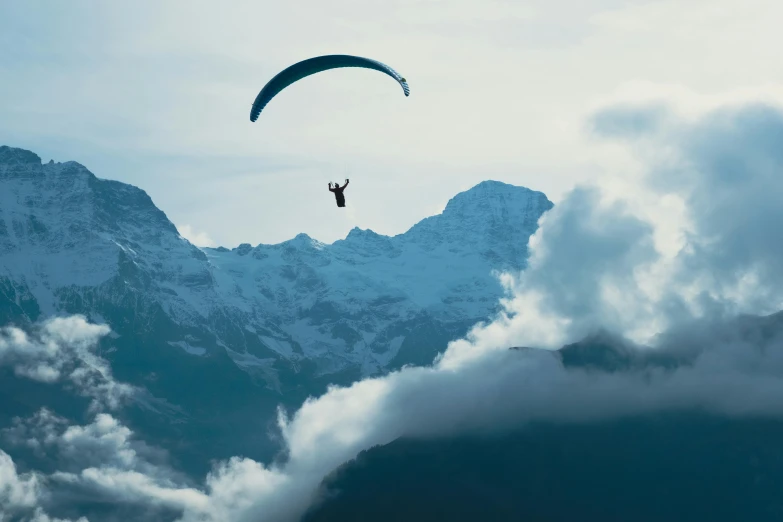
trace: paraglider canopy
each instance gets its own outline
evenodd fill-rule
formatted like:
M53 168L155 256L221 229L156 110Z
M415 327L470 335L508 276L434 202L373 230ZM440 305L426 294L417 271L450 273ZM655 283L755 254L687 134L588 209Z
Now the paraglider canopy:
M349 55L325 55L304 60L290 66L279 73L266 84L256 97L250 112L250 120L255 123L261 112L271 99L288 86L297 81L313 74L331 69L353 67L372 69L383 73L395 79L403 89L405 96L409 96L410 89L405 78L388 66L382 63L372 59Z

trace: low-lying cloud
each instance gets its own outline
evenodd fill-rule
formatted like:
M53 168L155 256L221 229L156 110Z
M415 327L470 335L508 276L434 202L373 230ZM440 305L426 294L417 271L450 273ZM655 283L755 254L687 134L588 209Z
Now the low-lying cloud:
M37 455L56 463L58 470L48 474L37 472L21 476L15 473L15 467L9 455L0 453L0 476L8 476L8 491L7 495L16 511L30 510L43 504L52 509L57 509L61 501L56 494L63 489L97 501L102 500L115 503L136 503L180 511L186 506L205 507L205 495L198 490L187 487L187 478L169 465L167 453L136 438L132 430L108 413L97 413L90 424L82 425L73 424L43 407L34 415L26 419L15 418L12 426L2 431L2 440L12 448L29 448ZM43 510L30 516L48 516Z
M39 504L44 500L45 494L43 483L45 479L41 474L34 472L18 473L16 466L11 457L4 451L0 449L0 520L22 520L32 522L88 522L87 518L81 517L75 521L57 518L51 518Z
M578 187L544 217L531 243L532 256L526 272L502 276L508 293L503 312L490 323L477 325L465 339L457 340L430 367L409 367L310 399L290 416L281 410L279 424L288 455L284 461L267 466L239 456L218 464L201 485L190 484L171 469L157 452L135 440L132 431L107 414L99 414L86 426L68 425L41 411L37 419L20 420L8 433L21 443L58 452L74 461L87 452L91 457L46 477L47 485L77 487L122 502L146 504L180 512L182 522L296 520L318 496L322 478L363 450L402 437L426 437L515 429L530 421L583 422L662 411L704 411L727 416L783 416L783 318L744 317L740 314L764 315L783 309L783 244L775 236L783 221L779 197L783 192L783 112L775 106L750 103L714 107L698 116L679 117L676 106L657 99L654 103L611 105L597 113L591 123L595 133L609 139L624 139L645 165L643 176L625 193L588 186ZM676 365L641 365L631 370L609 371L567 366L553 349L579 340L601 331L634 353L665 353ZM27 370L52 359L40 356L33 365L0 356ZM6 346L28 346L30 342L14 341L5 333ZM46 364L64 376L64 366ZM533 349L509 350L513 345Z
M29 508L35 506L39 493L39 479L37 475L33 473L23 474L18 474L15 464L8 454L0 449L0 506L4 506L10 510L22 508Z
M131 385L117 382L113 377L108 362L95 353L99 341L110 332L109 326L91 324L82 316L77 316L53 318L43 322L31 335L18 327L7 327L0 329L0 366L12 366L16 375L46 383L64 382L75 389L78 394L93 399L92 410L97 411L104 407L115 409L135 391Z

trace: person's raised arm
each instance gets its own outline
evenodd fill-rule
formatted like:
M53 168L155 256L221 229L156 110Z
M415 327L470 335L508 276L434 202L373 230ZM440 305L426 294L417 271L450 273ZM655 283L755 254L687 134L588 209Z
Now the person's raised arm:
M346 179L345 182L344 187L343 185L342 189L345 189L349 183L349 179Z

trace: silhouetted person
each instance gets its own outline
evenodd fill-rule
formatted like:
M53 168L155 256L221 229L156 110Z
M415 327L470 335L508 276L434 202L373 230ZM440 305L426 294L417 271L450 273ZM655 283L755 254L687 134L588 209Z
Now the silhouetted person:
M338 183L334 182L334 188L332 188L332 182L329 183L329 190L335 194L336 202L338 207L345 207L345 199L343 193L344 190L347 186L350 180L346 179L345 181L345 185L339 187Z

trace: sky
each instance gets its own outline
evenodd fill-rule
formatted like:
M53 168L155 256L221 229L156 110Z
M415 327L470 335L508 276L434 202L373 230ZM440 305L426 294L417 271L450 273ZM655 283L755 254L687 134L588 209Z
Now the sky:
M202 1L103 3L80 0L64 3L34 0L0 5L0 63L0 143L34 150L45 161L79 161L101 178L116 179L143 188L184 234L198 244L228 246L282 242L302 232L329 244L356 226L389 235L401 233L423 218L441 211L451 196L489 178L544 191L555 204L576 184L628 167L626 155L596 144L584 125L586 115L619 93L638 94L654 88L682 89L704 96L782 83L778 52L783 39L778 28L783 6L771 0L663 1L577 0L394 0L372 3L350 0L296 2L238 1L219 4ZM256 123L249 122L249 108L260 88L277 72L300 59L333 52L376 57L408 78L412 95L407 99L392 79L368 70L331 71L299 82L273 100ZM338 211L326 184L350 178L346 209Z

